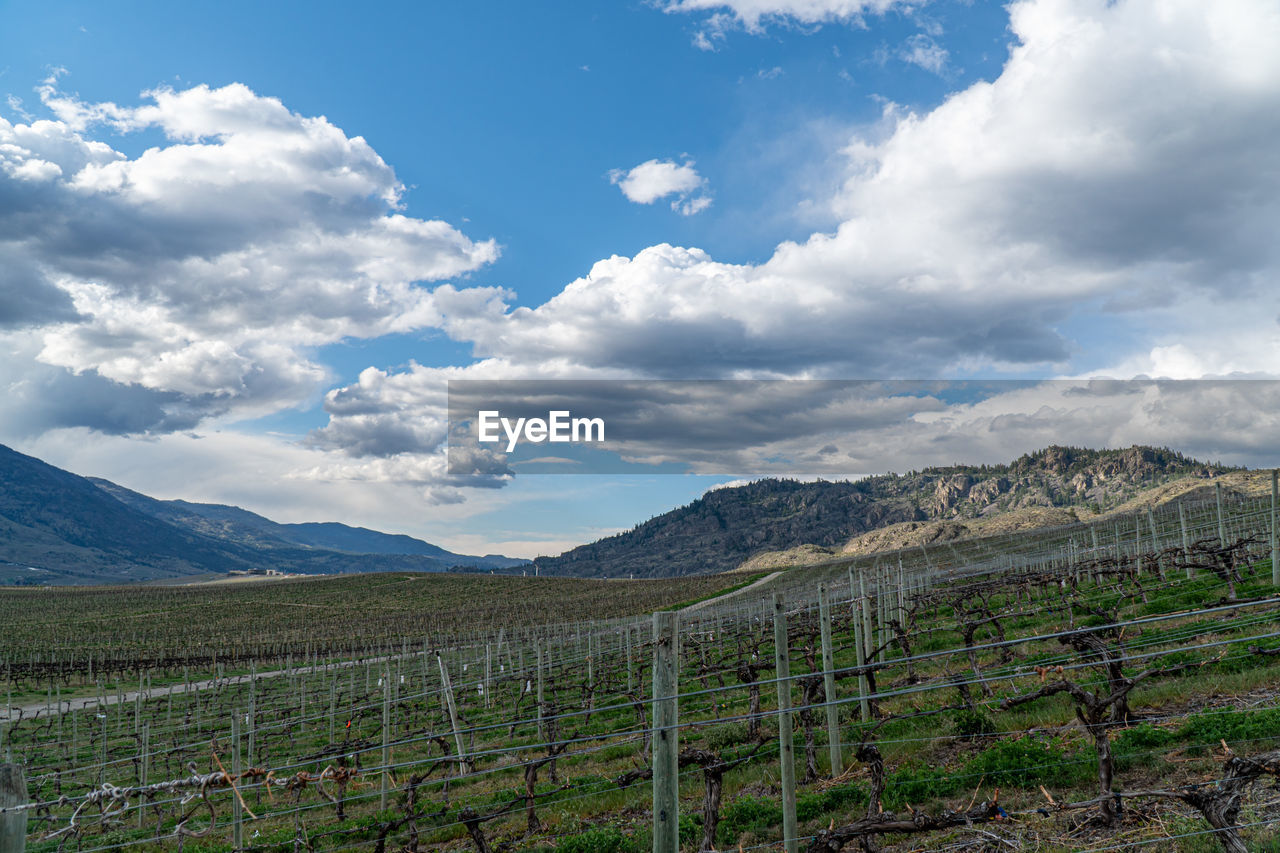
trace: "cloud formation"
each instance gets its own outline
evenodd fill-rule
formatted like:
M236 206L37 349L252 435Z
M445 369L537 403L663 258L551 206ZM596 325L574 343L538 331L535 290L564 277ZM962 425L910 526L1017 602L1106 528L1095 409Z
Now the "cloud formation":
M459 480L527 470L552 448L571 458L585 445L518 444L515 448L477 443L474 427L478 410L496 410L509 419L546 417L550 410L604 421L604 439L574 461L574 473L658 472L627 465L664 466L664 472L725 476L857 476L929 465L997 463L1052 444L1113 448L1141 444L1175 447L1198 457L1258 466L1274 463L1274 446L1280 439L1280 381L1196 380L767 381L515 380L450 382L449 470ZM394 377L404 414L437 405L438 381L425 370ZM415 451L413 440L396 446L394 457L371 456L355 464L376 480L385 462ZM377 404L381 398L372 382L362 382L363 402ZM438 435L427 435L417 451L428 452L442 440ZM539 473L566 473L564 466L542 466ZM337 423L350 416L332 408Z
M943 47L930 35L923 33L917 33L906 40L899 52L899 57L904 61L936 74L942 74L946 67L949 57L949 52Z
M496 257L497 246L401 212L395 173L362 139L240 86L155 91L138 106L84 103L50 82L41 95L54 119L0 124L0 335L40 370L11 370L9 386L38 401L41 386L78 389L95 402L114 388L129 388L128 405L111 417L63 406L47 422L128 431L185 429L214 413L268 411L297 401L326 380L313 350L331 341L437 327L473 349L478 362L450 367L371 368L325 397L330 423L311 437L311 449L343 453L309 469L314 477L440 484L443 503L479 481L449 482L443 467L445 383L449 378L709 377L714 378L1069 374L1108 368L1114 375L1280 375L1279 278L1280 182L1280 9L1266 0L1023 0L1008 7L1015 44L999 78L973 84L926 113L887 104L880 125L848 139L838 193L822 201L840 223L829 232L782 244L762 263L733 263L698 248L661 244L600 261L541 305L520 306L502 289L421 285L461 276ZM945 447L951 459L1006 458L1009 435L1038 447L1073 434L1092 444L1190 440L1166 418L1194 414L1194 405L1146 407L1147 418L1125 422L1118 403L1099 415L1083 405L1026 394L924 428L884 432L918 455ZM694 213L709 196L693 163L653 160L610 176L630 200ZM807 25L890 9L895 3L716 3L687 0L669 10L716 14L751 29L778 17ZM785 451L825 472L836 458L856 470L878 470L888 452L854 459L834 420ZM93 137L99 129L158 132L165 143L132 158ZM1219 431L1247 445L1247 430ZM980 438L999 435L999 455ZM764 414L734 410L740 421Z
M366 338L438 325L442 319L431 292L420 283L456 277L495 259L498 249L492 241L474 241L444 222L412 218L398 211L402 188L393 171L361 137L350 137L323 117L304 117L242 85L151 90L139 106L86 102L59 90L56 74L38 90L53 119L0 122L0 328L35 330L40 340L38 363L102 378L150 397L159 413L185 409L201 415L268 411L303 400L329 375L310 350L344 338ZM158 131L165 143L132 158L90 135L101 127L119 133ZM169 413L130 428L167 429Z
M615 169L609 173L610 182L619 187L627 199L637 204L649 204L672 195L671 209L687 216L703 211L711 205L711 196L706 192L707 182L696 170L692 160L679 165L671 160L651 159L629 170Z
M707 29L701 32L705 39L722 37L727 30L735 26L758 33L770 22L785 24L813 25L826 23L860 21L865 14L883 14L894 9L909 10L924 5L929 0L670 0L662 6L667 13L689 13L705 15ZM709 41L704 47L712 47Z
M1264 2L1201 3L1136 0L1122 3L1031 0L1011 6L1011 26L1019 41L999 79L974 84L924 115L886 107L884 137L850 139L844 185L829 204L842 221L836 231L781 245L762 265L727 264L699 249L662 245L602 261L544 305L445 321L452 336L475 343L477 353L527 365L558 357L584 367L630 368L646 375L939 375L958 370L1006 368L1067 372L1082 348L1069 332L1071 321L1091 314L1132 325L1135 345L1143 342L1143 314L1162 305L1185 305L1204 295L1266 306L1264 323L1272 324L1279 306L1270 282L1280 271L1280 252L1272 238L1280 222L1280 55L1270 48L1280 36L1280 11ZM1274 352L1258 354L1267 369L1280 368Z
M880 128L848 140L844 181L828 205L841 221L834 231L779 245L763 264L732 264L699 249L664 244L602 260L542 306L512 307L495 295L483 311L445 315L444 327L454 339L471 343L483 366L466 375L586 377L603 374L668 378L937 376L1006 371L1046 375L1112 368L1120 376L1157 370L1184 377L1229 374L1280 375L1279 298L1270 283L1280 276L1280 150L1273 144L1280 131L1280 8L1261 0L1206 4L1193 0L1024 0L1009 7L1016 44L999 78L974 84L925 114L887 105ZM388 411L375 388L364 388L365 418L376 423ZM408 385L440 380L416 368L405 374ZM1053 442L1053 417L1045 417L1037 438ZM1107 330L1104 350L1091 353L1100 324ZM344 427L345 415L332 409L331 434Z

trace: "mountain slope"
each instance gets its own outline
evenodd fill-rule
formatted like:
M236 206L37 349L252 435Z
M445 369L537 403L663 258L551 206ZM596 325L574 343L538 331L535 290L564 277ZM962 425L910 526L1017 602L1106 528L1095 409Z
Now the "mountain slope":
M302 573L331 573L361 571L444 571L455 567L506 568L523 562L500 556L478 557L456 554L419 540L334 523L283 525L236 507L160 501L105 481L81 477L0 445L0 584L64 584L137 582L260 568Z
M399 554L413 554L433 556L449 559L481 559L476 557L455 554L433 544L402 534L388 534L361 527L355 527L336 522L309 522L303 523L280 524L290 541L320 548L358 553Z
M804 544L782 551L758 552L738 566L736 571L755 572L823 563L854 555L876 553L970 539L1004 535L1018 531L1030 531L1126 516L1169 504L1206 502L1214 499L1214 487L1219 485L1225 498L1262 497L1270 494L1270 471L1235 470L1216 474L1210 480L1191 473L1139 491L1099 515L1084 507L1046 507L1030 506L975 518L911 521L881 527L853 537L842 546L828 548Z
M204 572L221 572L253 566L250 553L241 548L229 547L132 510L94 485L90 481L0 445L0 564L0 577L26 578L39 583L98 582L108 578L119 581L174 577Z
M481 568L508 568L528 562L499 555L478 556L454 553L434 544L402 534L390 534L335 522L279 523L239 507L177 500L161 501L100 478L87 478L94 484L125 504L154 517L203 535L233 543L268 549L315 549L355 555L410 556L428 558L436 571L456 566L467 566Z
M536 559L540 574L647 577L727 571L758 554L806 546L840 551L851 538L893 525L938 520L994 517L1011 511L1038 508L1077 508L1088 515L1124 502L1143 490L1181 476L1207 477L1229 469L1197 462L1171 450L1142 447L1100 451L1056 446L1021 457L1006 465L938 467L902 475L890 474L852 482L761 480L741 487L717 489L685 506L651 519L630 531L576 548L559 556Z

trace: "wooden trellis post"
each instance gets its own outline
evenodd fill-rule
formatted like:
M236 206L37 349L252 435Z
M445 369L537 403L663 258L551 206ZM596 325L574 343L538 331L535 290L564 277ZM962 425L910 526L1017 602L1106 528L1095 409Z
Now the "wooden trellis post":
M634 691L634 676L632 660L631 626L627 625L624 630L627 678L627 692L630 693Z
M887 591L890 575L890 568L886 566L878 572L876 580L876 596L877 608L876 612L877 624L877 644L880 649L878 660L883 663L888 659L890 631L889 625L890 613L890 603Z
M235 712L232 717L231 737L232 743L232 765L231 772L234 777L238 777L241 772L240 737L240 724L239 713ZM232 801L233 833L233 849L239 852L243 847L243 817L240 799L233 792Z
M452 728L460 764L459 773L464 772L470 769L470 762L467 761L465 748L451 680L448 670L442 656L437 652L437 660L439 664L447 710Z
M819 605L820 632L822 647L822 657L826 719L827 723L831 772L832 777L839 776L843 769L841 747L839 735L839 710L835 703L835 686L831 615L827 587L821 584L818 589Z
M492 664L492 657L490 643L485 643L485 663L483 687L484 701L484 708L491 708Z
M898 568L896 596L896 606L895 617L901 625L905 626L906 620L906 605L907 595L906 590L907 582L907 578L902 559L898 559Z
M536 694L537 710L537 726L539 737L545 739L543 703L543 649L541 641L535 643L537 674L537 690Z
M108 719L107 708L103 707L101 712L97 715L101 718L101 760L99 771L98 782L100 786L106 779L108 752Z
M798 853L796 806L794 742L791 715L789 652L785 606L781 594L775 593L773 597L775 656L778 704L778 719L781 771L784 845L787 853Z
M16 811L2 811L10 808L27 805L28 794L22 766L18 764L4 763L0 765L0 851L22 853L25 849L25 841L28 819L26 810Z
M1181 540L1182 548L1185 560L1190 561L1190 550L1188 530L1185 509L1184 505L1180 503L1178 506L1179 517L1181 532ZM1190 580L1194 578L1194 570L1189 565L1186 569L1186 578Z
M247 766L253 767L255 758L256 718L256 665L251 663L251 671L249 684L248 709L246 721L247 729L247 737L246 760Z
M863 632L863 654L864 662L869 664L873 647L874 635L871 614L870 600L867 593L865 571L858 575L861 613Z
M861 719L865 722L870 720L869 702L867 698L869 683L863 668L867 662L865 658L864 650L866 646L862 617L862 600L856 597L856 593L853 569L850 569L850 594L852 601L852 622L854 634L855 660L859 668L858 682L859 700Z
M1134 520L1135 526L1135 545L1134 549L1135 565L1135 570L1137 574L1141 575L1142 571L1142 563L1141 556L1142 552L1141 535L1141 523L1140 516L1135 514Z
M388 805L389 791L390 759L390 676L388 669L381 680L383 689L382 706L382 723L381 730L382 740L381 761L382 767L379 806L380 810L386 810ZM442 674L444 671L444 666L441 660Z
M1225 524L1222 506L1222 492L1220 483L1215 482L1215 497L1218 528L1219 547L1226 547L1226 537Z
M1096 526L1091 526L1090 530L1092 545L1092 556L1096 561L1100 556L1100 548L1097 530ZM1100 573L1095 570L1093 580L1095 584L1099 582L1101 577Z
M1270 519L1272 578L1273 585L1280 586L1280 535L1278 535L1278 503L1280 503L1280 470L1273 469L1271 473L1271 519Z
M150 722L143 722L141 730L141 752L138 777L139 787L144 787L148 784L150 757L149 753L150 743ZM143 806L144 802L140 794L138 808L138 828L143 828L144 824L145 810ZM0 850L6 849L0 846Z
M677 615L673 610L654 613L653 717L652 765L653 771L653 853L679 853L678 799L679 788L678 767L678 666L679 658L677 624Z
M336 682L330 679L329 686L329 705L328 718L329 726L328 741L331 745L335 740L335 725L336 703Z

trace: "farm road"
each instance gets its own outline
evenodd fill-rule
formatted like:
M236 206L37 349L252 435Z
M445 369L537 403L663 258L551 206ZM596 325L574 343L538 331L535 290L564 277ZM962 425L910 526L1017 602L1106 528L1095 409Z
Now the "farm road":
M107 695L104 704L102 696L87 696L65 699L53 706L45 701L16 706L6 711L0 709L0 721L7 722L11 719L28 719L48 715L136 701L140 691L125 691L122 697L119 693ZM169 695L182 695L189 691L195 692L247 682L250 674L243 674L215 680L211 679L156 687L141 692L144 700ZM258 679L279 677L295 673L308 673L312 671L310 665L291 669L266 670L255 674ZM315 667L316 671L330 671L365 664L366 659L335 662ZM379 663L405 657L404 654L367 660L371 663ZM416 657L421 652L414 652L407 657Z
M689 605L677 612L688 613L740 596L769 583L783 574L784 572L778 571L761 578L754 582L737 590L729 592L719 596Z

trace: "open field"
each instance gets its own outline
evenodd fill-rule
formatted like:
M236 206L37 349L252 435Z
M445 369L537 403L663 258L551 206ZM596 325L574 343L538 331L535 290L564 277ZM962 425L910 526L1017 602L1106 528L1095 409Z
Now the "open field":
M456 574L403 574L390 573L289 579L221 585L0 589L0 667L18 690L43 689L48 677L95 682L100 678L130 677L146 671L215 670L219 667L279 663L316 657L353 657L400 647L409 638L415 645L468 634L478 635L576 619L604 619L641 614L672 604L701 598L750 579L739 576L631 581L611 581Z
M794 832L802 849L855 849L865 837L886 850L1217 850L1237 835L1246 850L1280 850L1280 796L1259 781L1280 769L1280 588L1272 579L1268 500L1177 507L1072 527L863 557L785 572L768 583L678 615L678 729L659 727L665 690L655 698L654 664L672 644L655 644L653 610L713 594L740 574L659 584L478 577L455 578L384 576L203 588L98 593L117 618L94 620L92 604L60 599L41 616L5 599L29 640L9 648L11 661L33 667L10 684L27 697L43 687L49 708L86 681L81 666L39 668L40 662L97 661L92 687L102 693L215 677L211 689L153 696L82 711L28 715L6 728L6 745L24 765L35 806L28 810L28 850L548 850L613 853L651 847L653 792L670 784L651 750L678 730L679 838L686 849L776 849L787 828L785 750L796 780ZM146 655L147 643L205 662L164 666ZM1214 834L1205 814L1227 814L1240 830ZM77 645L73 634L84 624L111 634ZM46 647L31 643L51 623Z
M685 605L700 607L759 581L739 576L630 581L488 577L472 575L383 574L299 579L296 585L272 589L288 580L275 578L238 582L235 596L221 594L227 588L207 583L195 587L208 594L155 595L156 587L80 588L0 590L0 615L13 629L1 644L10 710L0 709L0 720L37 715L63 703L76 709L214 688L250 677L244 654L254 667L280 662L291 667L295 658L338 671L367 661L377 663L406 656L401 625L429 619L440 620L450 638L483 614L497 620L508 631L559 622L575 611L587 619L644 614L658 608ZM32 637L47 631L70 636L115 625L112 641L46 645L40 654L22 661L23 636ZM381 637L365 632L362 652L382 648L382 655L349 658L353 629L348 616L353 611L377 616L362 627L381 623L390 634ZM301 645L261 643L262 638L290 622L290 613L313 630ZM263 611L278 613L263 632L252 614ZM252 671L256 679L279 677L292 669ZM189 676L211 667L213 678L193 681ZM49 703L49 678L57 683L58 702ZM100 610L104 594L112 602L110 616ZM217 614L200 618L199 632L191 625L197 613ZM150 647L139 644L138 635L154 638ZM192 586L165 587L163 591L191 591Z

